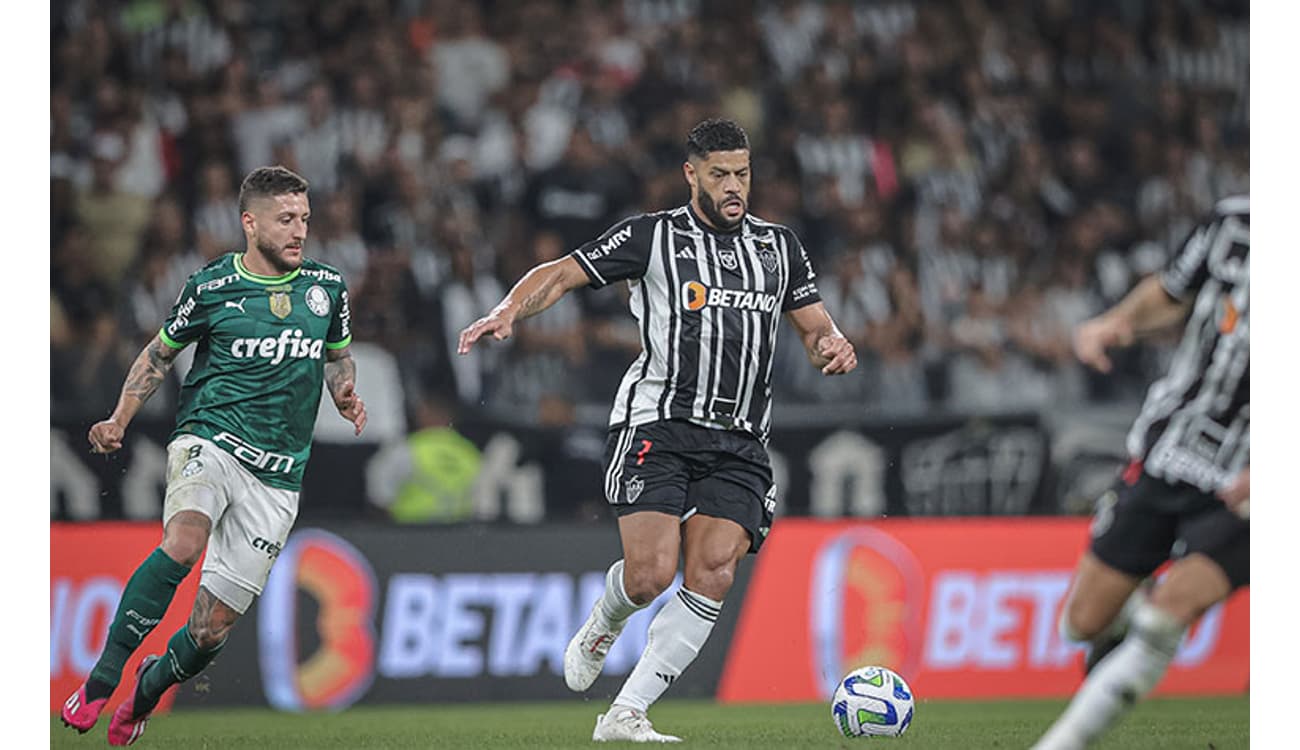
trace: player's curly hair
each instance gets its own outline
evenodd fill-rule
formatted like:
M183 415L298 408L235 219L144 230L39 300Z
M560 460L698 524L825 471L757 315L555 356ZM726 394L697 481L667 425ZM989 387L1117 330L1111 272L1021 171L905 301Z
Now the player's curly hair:
M729 119L711 118L701 122L691 129L686 142L688 156L705 158L714 151L749 150L750 146L747 135L741 126Z
M239 195L239 209L241 213L248 210L248 203L255 198L268 197L296 193L305 193L310 185L305 178L281 165L258 167L247 175L241 185Z

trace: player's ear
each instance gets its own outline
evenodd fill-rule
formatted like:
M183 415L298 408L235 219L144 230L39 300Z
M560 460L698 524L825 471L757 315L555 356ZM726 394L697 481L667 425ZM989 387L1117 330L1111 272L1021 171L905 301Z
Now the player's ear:
M246 235L247 236L252 236L255 229L255 218L251 211L246 210L241 213L241 224Z
M688 160L683 163L683 173L687 183L692 190L693 191L698 188L697 181L697 176L694 165Z

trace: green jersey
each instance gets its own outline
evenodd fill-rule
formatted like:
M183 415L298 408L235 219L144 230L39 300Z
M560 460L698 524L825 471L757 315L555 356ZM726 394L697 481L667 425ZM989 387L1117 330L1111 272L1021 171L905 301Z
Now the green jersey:
M351 342L348 292L341 274L327 265L306 258L299 269L279 277L258 276L244 268L241 253L222 256L189 277L159 335L165 344L177 350L196 342L195 360L183 384L174 437L184 433L206 438L238 458L262 482L276 488L299 490L311 447L311 439L322 392L326 351L344 348Z

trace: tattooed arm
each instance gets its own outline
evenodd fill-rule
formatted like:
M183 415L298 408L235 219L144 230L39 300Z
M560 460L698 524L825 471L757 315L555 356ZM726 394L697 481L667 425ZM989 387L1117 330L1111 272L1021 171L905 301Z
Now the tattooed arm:
M490 334L499 341L511 337L514 322L541 312L557 302L568 291L588 284L590 279L572 256L565 257L538 265L522 277L500 303L487 315L474 322L459 335L458 354L466 354L477 340L485 335Z
M109 453L121 448L125 430L144 403L156 390L170 370L179 351L165 344L156 334L137 357L128 373L116 406L111 416L107 419L97 423L91 428L88 438L94 452Z
M324 373L326 385L336 406L343 417L355 425L355 435L360 435L367 421L367 416L363 400L355 391L356 371L355 362L348 347L335 350L327 350L327 360Z

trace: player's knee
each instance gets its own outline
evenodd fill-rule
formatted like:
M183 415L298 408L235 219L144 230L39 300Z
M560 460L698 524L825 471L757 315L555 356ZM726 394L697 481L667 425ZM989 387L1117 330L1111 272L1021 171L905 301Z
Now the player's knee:
M205 549L208 537L207 533L190 528L175 530L169 529L165 536L161 545L164 552L173 560L183 565L192 567L199 561Z
M1072 597L1067 603L1062 613L1059 624L1059 630L1063 639L1074 642L1085 642L1093 640L1107 628L1111 618L1099 607L1083 599Z
M688 565L684 578L684 585L689 590L711 599L720 601L724 600L734 581L735 563L731 560L727 560L715 565L700 563Z
M1210 561L1187 558L1174 565L1166 576L1151 593L1150 602L1154 607L1175 619L1184 626L1189 626L1196 621L1213 606L1231 593L1231 586L1225 574Z
M676 560L663 555L663 558L653 558L642 561L634 561L625 557L624 568L624 587L629 599L638 605L644 605L653 600L671 585L676 571Z

